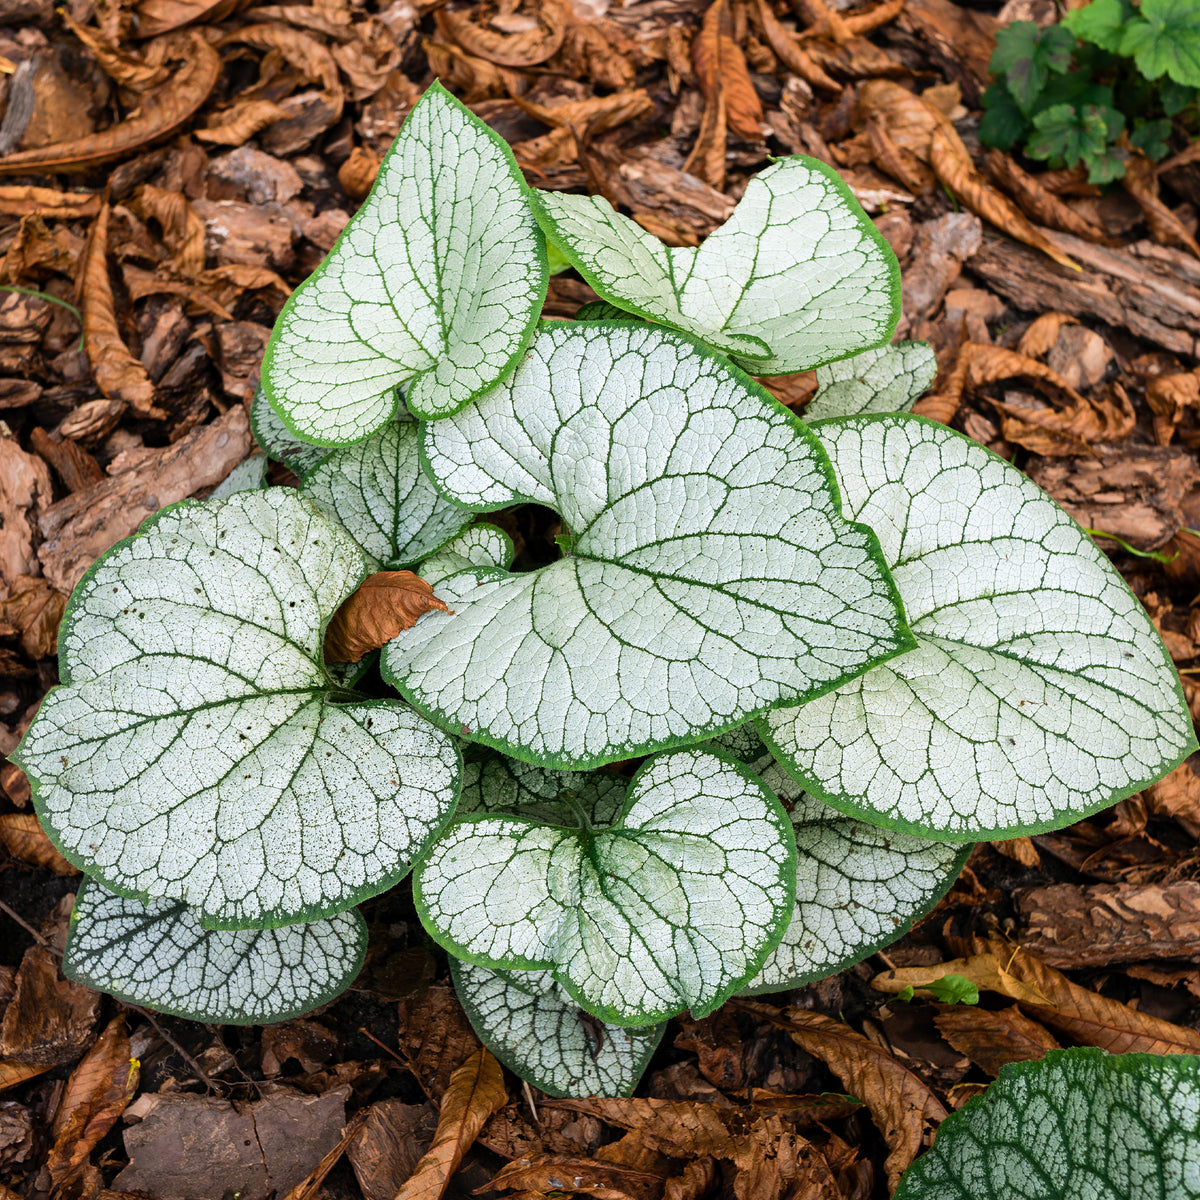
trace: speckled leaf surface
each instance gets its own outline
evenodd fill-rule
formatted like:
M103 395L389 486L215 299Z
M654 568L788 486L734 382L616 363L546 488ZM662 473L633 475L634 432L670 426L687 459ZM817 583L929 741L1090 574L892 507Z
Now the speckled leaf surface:
M239 493L225 501L180 504L155 516L141 535L118 544L94 565L74 593L60 635L60 686L49 693L16 755L31 778L39 817L67 858L122 895L180 900L196 910L207 926L263 927L328 916L394 884L449 816L456 800L459 758L449 738L402 704L389 701L331 702L338 691L322 666L321 644L327 619L368 572L362 553L349 536L291 489Z
M419 565L418 573L432 585L437 583L460 571L478 567L493 567L505 572L511 567L514 557L513 541L504 531L489 523L481 522L467 528Z
M325 919L272 929L204 930L195 914L180 902L160 899L145 901L118 896L89 878L82 884L74 906L62 969L68 978L132 1003L191 1020L215 1024L259 1024L294 1018L328 1001L348 987L362 966L367 944L366 925L355 909Z
M804 792L772 757L750 724L714 739L714 743L755 771L788 809L796 844L796 902L788 928L745 991L759 994L787 989L825 978L892 943L932 908L958 877L972 846L943 843L882 829L849 818Z
M605 1023L587 1015L560 989L549 972L498 972L450 958L450 968L457 994L479 1038L503 1064L550 1096L561 1098L611 1097L631 1095L661 1040L666 1023L643 1028L626 1028Z
M352 535L376 569L396 569L407 567L443 546L472 520L472 513L443 499L424 474L419 463L419 430L415 423L390 423L365 441L334 451L304 476L300 491L314 500Z
M290 430L271 402L260 382L250 408L250 423L255 439L269 457L286 465L297 475L302 476L330 453L329 448L303 440Z
M508 372L532 337L548 279L544 243L528 204L526 185L506 143L435 81L412 110L381 165L374 187L319 268L290 296L272 334L264 360L262 383L289 428L321 444L342 445L358 441L382 427L397 410L396 388L404 385L407 408L418 417L437 418L462 407Z
M266 475L268 460L266 454L254 454L233 468L231 472L213 490L208 499L225 499L239 491L250 490L261 490L267 486Z
M429 934L458 957L489 968L547 969L579 1006L610 1024L647 1026L688 1008L698 1017L712 1011L755 974L786 926L794 901L795 860L785 812L757 778L739 764L706 750L692 749L656 757L637 772L618 820L609 828L563 827L511 816L469 815L449 827L414 873L414 896Z
M534 205L544 229L600 296L629 312L690 332L760 376L801 371L889 341L899 316L900 278L895 256L836 172L817 160L798 156L779 160L752 178L731 217L697 248L668 248L601 198L534 190Z
M893 1200L1193 1200L1200 1195L1200 1057L1190 1055L1110 1054L1092 1047L1050 1051L1044 1059L1006 1065L987 1091L950 1115L940 1126L934 1148L918 1158L902 1178Z
M912 644L871 530L842 519L831 472L814 436L749 380L682 336L643 324L575 323L544 327L519 370L467 410L423 427L424 459L435 484L457 502L486 511L527 499L557 508L571 536L571 554L539 570L505 577L494 571L462 572L437 587L454 614L432 614L388 644L382 659L385 678L444 727L528 761L568 769L583 768L702 738L773 706L814 696Z
M474 812L504 813L532 818L543 823L576 825L580 810L593 826L606 826L615 822L626 797L629 779L610 771L570 772L543 768L504 756L482 747L469 747L464 754L463 783L458 815Z
M1079 526L1021 472L960 434L912 415L849 418L815 426L837 472L847 513L876 529L920 647L801 708L772 711L758 723L774 753L815 796L873 823L945 839L975 840L1037 832L1062 825L1115 803L1168 772L1197 746L1177 674L1140 602Z
M923 342L904 342L875 348L818 368L816 372L818 389L802 414L806 421L868 414L910 411L917 398L930 386L937 372L936 358L931 345Z

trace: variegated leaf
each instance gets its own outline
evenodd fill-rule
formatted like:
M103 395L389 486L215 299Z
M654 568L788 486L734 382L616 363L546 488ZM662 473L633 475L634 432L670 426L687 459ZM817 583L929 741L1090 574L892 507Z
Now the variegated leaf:
M907 412L932 382L937 372L937 363L932 347L925 342L904 342L879 347L818 368L816 372L818 390L803 411L804 420L811 422L820 419L890 412Z

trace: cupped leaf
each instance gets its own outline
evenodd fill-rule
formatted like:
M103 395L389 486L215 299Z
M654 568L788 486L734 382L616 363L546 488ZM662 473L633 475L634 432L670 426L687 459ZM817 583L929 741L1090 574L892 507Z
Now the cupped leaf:
M581 1011L571 998L561 991L549 972L497 972L450 958L450 968L458 997L479 1038L500 1062L547 1094L556 1098L614 1097L631 1095L665 1032L665 1023L642 1028L627 1028L604 1023Z
M419 460L419 429L415 423L391 423L363 442L333 452L304 476L300 491L309 496L351 533L376 569L396 570L428 556L458 534L473 518L471 513L441 497L422 471Z
M816 372L818 389L803 411L804 421L877 413L909 411L917 399L933 381L937 370L936 358L930 344L922 342L905 342L879 347L819 368Z
M710 736L772 706L814 696L912 644L871 530L843 521L827 461L809 431L751 381L678 335L645 324L566 323L544 329L516 372L467 411L423 427L423 454L431 477L449 497L478 509L493 509L526 499L558 508L569 531L570 555L537 571L507 576L482 568L445 579L436 590L454 614L432 614L391 642L382 655L385 678L448 730L541 765L579 769Z
M217 1024L261 1024L293 1018L327 1002L347 988L361 968L367 944L366 925L356 909L317 921L272 929L206 930L195 913L179 902L161 899L145 901L118 896L90 879L84 881L75 902L62 968L67 977L131 1003L191 1020Z
M506 143L435 81L413 109L381 165L374 187L325 260L288 300L272 334L264 360L262 383L289 428L325 446L355 443L383 426L397 410L396 387L405 386L408 410L424 418L441 417L462 407L510 371L533 335L548 279L544 243L528 205L526 184Z
M972 847L938 842L877 828L847 817L809 795L775 762L751 724L716 738L714 743L755 771L788 809L796 843L796 904L782 939L745 990L755 994L794 988L828 976L863 959L902 936L939 901L959 875Z
M274 406L260 383L253 398L250 410L250 423L255 439L269 457L284 464L301 477L330 453L329 447L314 444L299 437L290 430Z
M265 927L328 916L394 884L453 812L459 776L458 753L448 737L400 702L351 700L335 686L323 668L321 646L326 621L367 572L364 556L349 536L291 489L273 489L200 504L185 502L154 516L140 535L118 544L96 563L73 594L60 634L60 686L49 693L16 756L33 781L35 804L46 829L65 856L121 895L182 901L210 927Z
M436 584L453 574L476 567L493 567L505 572L511 567L515 554L513 542L503 530L489 523L482 522L469 527L420 564L419 574L431 584Z
M267 485L266 474L268 460L266 454L254 454L233 468L223 481L214 488L208 499L225 499L239 491L264 489Z
M1058 827L1110 805L1164 775L1197 746L1175 669L1142 606L1110 563L1072 519L1022 473L960 434L913 415L893 415L836 420L813 427L834 461L847 513L876 529L907 610L919 648L802 707L768 712L758 724L772 750L810 792L847 813L895 829L956 841L1008 837Z
M994 1084L941 1123L934 1148L917 1159L902 1178L893 1200L1081 1200L1195 1200L1200 1194L1200 1057L1190 1055L1110 1054L1094 1047L1049 1051L1043 1059L1007 1064Z
M592 828L580 812L580 827L568 828L511 816L471 815L452 824L414 873L414 894L423 923L435 939L460 958L488 968L547 969L578 1005L605 1021L624 1026L648 1026L689 1007L697 1017L711 1012L755 974L786 926L794 901L795 859L787 818L775 797L743 766L708 750L692 749L656 757L637 772L617 820L609 828Z
M542 226L601 297L629 312L692 333L760 376L802 371L889 341L900 314L900 278L896 257L834 169L814 159L798 156L780 160L752 178L731 217L698 248L668 248L632 220L616 213L606 199L534 190L534 206Z
M465 752L462 792L458 813L504 813L526 817L548 824L577 825L580 810L592 826L609 826L616 820L626 798L629 780L613 771L572 772L546 769L503 756L481 747L472 747Z

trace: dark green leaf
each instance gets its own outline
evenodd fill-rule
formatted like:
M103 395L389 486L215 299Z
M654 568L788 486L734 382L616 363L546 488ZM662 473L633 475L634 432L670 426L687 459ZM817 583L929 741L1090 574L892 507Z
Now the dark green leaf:
M1159 160L1166 156L1169 150L1168 140L1171 132L1171 122L1166 119L1151 121L1137 121L1130 137L1131 143L1154 160Z
M1168 117L1174 117L1180 113L1197 99L1197 89L1181 85L1168 78L1161 84L1160 99L1163 110Z
M1004 74L1007 88L1022 110L1027 113L1031 111L1051 74L1063 74L1069 71L1075 36L1061 27L1053 26L1041 32L1033 22L1022 21L1014 23L997 34L997 48L991 59L991 70L997 74Z
M1031 158L1048 161L1052 167L1074 167L1083 159L1091 160L1104 154L1108 144L1108 134L1102 111L1097 105L1087 105L1081 110L1071 105L1055 105L1034 117L1035 132L1028 141L1026 149Z
M987 88L982 97L984 112L979 129L980 140L986 145L1008 151L1023 140L1031 125L1005 86L1000 83L994 83Z

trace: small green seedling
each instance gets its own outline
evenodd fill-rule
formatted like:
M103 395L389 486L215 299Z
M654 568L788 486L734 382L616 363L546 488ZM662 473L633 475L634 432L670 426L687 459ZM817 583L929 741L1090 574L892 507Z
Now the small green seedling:
M937 904L976 841L1053 829L1124 798L1173 769L1196 745L1176 671L1140 604L1082 530L1017 470L959 434L908 412L935 370L928 346L890 343L900 306L896 260L835 173L805 157L779 160L751 182L731 219L698 249L667 249L599 199L528 191L505 145L436 85L413 109L367 200L321 268L295 292L274 330L251 420L261 446L301 477L298 488L264 487L263 460L250 460L212 499L169 507L99 559L74 592L60 637L60 677L17 752L53 843L86 873L63 966L74 977L135 1002L208 1022L266 1022L302 1013L347 987L363 958L364 927L354 908L410 873L424 928L449 952L455 985L480 1036L509 1067L555 1096L631 1092L673 1014L711 1012L731 995L782 990L829 975L887 945ZM326 626L370 574L415 568L442 602L357 665L325 661ZM527 502L556 509L564 526L556 562L515 572L512 541L481 515ZM604 297L567 322L536 323L547 280L546 236ZM750 376L813 368L819 387L803 422Z
M1007 151L1020 145L1028 156L1055 168L1087 166L1089 183L1104 184L1125 176L1125 147L1133 146L1157 161L1168 155L1173 125L1194 136L1200 114L1200 7L1191 0L1143 0L1139 9L1129 0L1095 0L1066 14L1061 23L1040 30L1032 21L1017 21L999 30L990 66L996 80L984 94L980 138L984 143Z
M979 992L976 984L963 976L956 974L948 974L923 985L920 991L943 1003L974 1005L979 1003ZM913 986L909 984L896 994L896 999L908 1003L913 1000L915 993Z

